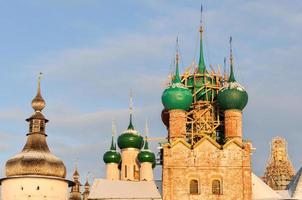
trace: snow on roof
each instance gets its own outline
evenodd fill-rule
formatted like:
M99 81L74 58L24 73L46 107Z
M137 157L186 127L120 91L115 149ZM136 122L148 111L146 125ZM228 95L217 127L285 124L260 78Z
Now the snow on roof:
M302 199L302 181L301 176L302 172L302 168L299 169L299 170L293 178L291 182L290 182L288 186L288 190L291 196L295 199Z
M102 199L119 200L131 199L142 200L146 200L150 199L155 200L161 200L161 196L154 181L137 181L139 182L131 181L123 181L117 180L115 181L103 179L95 179L92 186L91 191L89 195L89 199L96 200Z
M252 187L253 195L252 199L255 200L273 200L284 199L279 195L272 189L266 184L258 177L256 175L252 173Z

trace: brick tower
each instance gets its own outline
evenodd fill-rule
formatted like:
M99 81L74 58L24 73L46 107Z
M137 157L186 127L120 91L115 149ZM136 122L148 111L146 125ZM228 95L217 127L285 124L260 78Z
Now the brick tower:
M251 200L252 196L251 169L251 143L243 140L242 131L242 110L246 105L248 100L248 96L245 90L235 79L233 68L233 62L232 51L230 51L230 75L227 81L218 73L207 71L203 54L203 42L202 38L203 28L201 24L200 29L200 54L198 67L193 73L186 72L180 77L178 64L179 62L178 45L177 44L176 63L176 71L171 84L168 87L163 93L162 100L165 110L166 116L162 117L168 121L163 122L167 125L168 135L168 142L162 145L163 151L163 165L162 169L163 191L163 200L215 199L224 200L232 200L236 199Z

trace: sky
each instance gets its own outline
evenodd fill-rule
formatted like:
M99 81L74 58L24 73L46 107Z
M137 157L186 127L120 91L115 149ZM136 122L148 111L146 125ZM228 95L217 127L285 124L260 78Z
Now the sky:
M302 138L300 129L302 106L302 88L300 81L302 54L302 1L270 0L207 0L203 1L173 0L117 0L113 1L97 0L36 0L16 1L0 1L0 85L0 169L3 177L5 163L10 157L21 151L26 139L28 125L25 121L33 112L30 103L36 93L38 73L43 71L42 86L42 94L47 104L42 113L51 121L47 124L48 144L54 154L64 160L70 178L77 162L83 180L88 175L90 182L96 177L105 177L105 166L102 160L103 153L109 148L111 136L111 120L115 119L118 135L127 128L129 115L128 107L130 88L133 92L134 106L134 126L144 134L145 119L149 119L149 137L166 137L167 132L161 121L160 114L162 109L161 96L166 84L168 75L173 69L172 63L175 50L175 40L178 35L181 55L181 71L198 59L198 32L200 17L200 3L204 7L203 19L204 27L205 59L207 66L223 64L223 58L228 56L228 39L231 34L233 39L235 71L236 79L248 90L249 102L244 112L244 138L251 140L256 150L253 154L253 172L262 177L269 155L269 143L274 136L283 136L288 142L289 156L297 171L302 165L300 150ZM160 167L156 167L156 178L160 179ZM153 142L150 147L157 152L157 143Z

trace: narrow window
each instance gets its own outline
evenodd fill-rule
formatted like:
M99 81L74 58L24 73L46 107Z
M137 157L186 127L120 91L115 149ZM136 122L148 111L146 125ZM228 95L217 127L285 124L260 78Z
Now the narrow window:
M195 180L191 180L190 183L190 194L199 194L198 187L198 181L194 179Z
M127 165L125 165L125 178L127 178Z
M40 190L40 188L41 187L37 186L37 190Z
M217 180L213 180L212 183L212 194L217 195L218 195L222 194L221 181L216 179Z

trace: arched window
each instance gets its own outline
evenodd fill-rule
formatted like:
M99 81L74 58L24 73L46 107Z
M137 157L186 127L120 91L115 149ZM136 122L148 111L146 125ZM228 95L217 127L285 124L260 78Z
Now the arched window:
M222 188L221 181L216 179L212 181L212 194L217 195L223 194L222 193Z
M192 180L190 180L190 187L189 185L190 194L194 194L192 195L196 194L199 194L198 181L199 180L194 179Z

